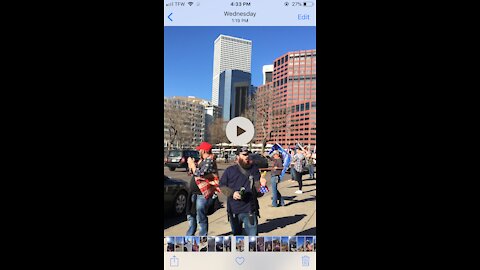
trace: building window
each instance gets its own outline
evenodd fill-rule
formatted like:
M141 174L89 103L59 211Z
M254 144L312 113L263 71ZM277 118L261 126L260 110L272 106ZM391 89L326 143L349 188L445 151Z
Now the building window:
M308 101L306 104L306 109L304 110L309 110L310 108L310 106L309 108L310 104Z

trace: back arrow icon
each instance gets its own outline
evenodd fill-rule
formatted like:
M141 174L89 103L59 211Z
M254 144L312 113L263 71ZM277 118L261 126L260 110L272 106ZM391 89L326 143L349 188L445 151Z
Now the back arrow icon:
M173 21L170 17L173 13L171 13L167 16L168 18L169 19L171 20L169 21Z

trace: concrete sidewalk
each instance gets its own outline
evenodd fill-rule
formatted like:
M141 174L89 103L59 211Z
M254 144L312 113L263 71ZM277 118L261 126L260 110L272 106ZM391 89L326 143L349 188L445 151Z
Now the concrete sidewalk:
M278 186L280 192L285 201L285 206L276 208L267 206L271 204L272 191L270 183L270 173L266 173L267 185L270 191L263 196L259 198L260 212L261 217L258 221L258 233L261 237L262 235L281 236L308 235L316 235L316 180L310 180L308 174L303 176L303 194L297 194L293 193L298 189L298 182L290 182L291 176L286 174ZM221 198L224 208L218 210L213 214L209 216L209 224L208 235L216 236L231 235L231 230L226 211L226 200ZM184 236L188 229L188 222L184 221L176 225L168 228L164 230L164 236Z

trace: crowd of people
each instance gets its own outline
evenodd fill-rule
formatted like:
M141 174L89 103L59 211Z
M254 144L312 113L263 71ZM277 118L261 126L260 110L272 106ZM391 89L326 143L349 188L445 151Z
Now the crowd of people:
M196 164L194 158L188 158L187 163L192 175L190 182L190 193L187 200L187 218L189 226L186 236L194 236L198 227L200 236L206 236L208 232L208 218L209 210L215 202L220 192L227 197L227 215L233 235L243 235L254 236L258 235L258 219L260 215L258 198L263 196L267 181L261 171L271 170L272 207L278 207L285 206L285 202L278 188L278 184L281 180L281 174L284 169L282 155L276 150L268 157L272 160L270 168L261 168L248 157L253 153L246 147L239 147L236 152L236 158L234 164L226 168L220 179L215 158L212 152L212 145L203 141L197 148L200 154L200 161ZM315 154L308 148L299 147L291 150L291 169L292 181L298 181L299 189L294 193L302 194L303 181L302 174L304 167L308 168L310 179L314 179Z

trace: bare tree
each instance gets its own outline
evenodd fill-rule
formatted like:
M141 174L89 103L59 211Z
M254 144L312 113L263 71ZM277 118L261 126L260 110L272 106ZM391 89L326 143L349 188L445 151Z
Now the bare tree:
M274 133L278 131L279 129L274 121L274 112L273 108L274 102L273 96L274 92L274 86L268 85L260 91L262 91L261 95L255 96L253 97L254 111L255 111L254 115L256 126L261 129L261 136L262 152L264 152L266 145L272 138Z
M188 122L188 115L183 112L177 107L172 104L168 104L164 109L164 127L168 129L167 137L168 143L168 150L172 149L176 142L181 144L185 139L187 132L188 132L186 123Z
M253 124L255 124L256 108L256 96L254 95L249 95L247 99L247 106L243 113L242 112L241 116L246 118L250 120Z
M208 133L209 142L213 145L213 144L224 143L228 141L225 128L226 126L226 122L221 118L219 118L214 120L214 121L209 127L207 131Z

